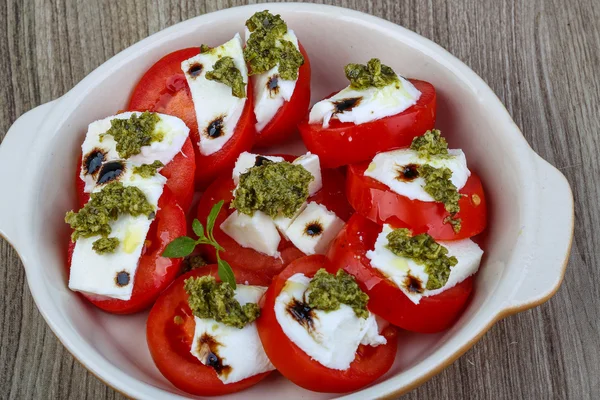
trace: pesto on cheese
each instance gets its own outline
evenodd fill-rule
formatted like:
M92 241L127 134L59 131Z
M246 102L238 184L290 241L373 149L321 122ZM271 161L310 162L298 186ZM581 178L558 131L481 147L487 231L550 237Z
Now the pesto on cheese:
M249 67L249 75L264 73L278 65L279 75L283 80L296 80L298 77L298 68L304 64L304 57L292 42L282 39L287 32L287 25L279 15L273 15L267 10L255 13L247 22L245 23L251 34L247 41L244 51L244 57Z
M358 90L363 90L371 87L380 88L399 82L399 78L395 73L392 68L381 63L380 59L373 58L368 61L366 65L351 63L346 65L344 69L346 77L350 82L350 88Z
M360 289L353 276L341 269L334 275L329 273L324 269L319 269L310 282L308 289L308 305L312 308L327 311L333 311L339 309L341 304L345 304L351 307L358 318L367 318L369 313L366 307L369 298L367 294Z
M158 160L157 160L150 164L143 164L139 166L135 166L133 169L133 173L137 174L143 177L144 178L149 178L156 175L158 169L164 167L164 164Z
M72 241L74 242L81 237L85 238L97 236L108 238L111 232L110 222L117 220L120 214L128 214L132 216L146 215L150 216L155 211L153 206L148 201L145 195L139 188L132 186L125 187L121 182L111 182L104 187L101 191L91 193L90 200L86 203L84 207L77 212L71 211L67 212L65 222L69 224L74 231L71 236ZM116 247L113 241L100 241L94 249L97 253L105 252L112 247Z
M280 162L274 162L265 159L260 166L254 166L240 176L239 184L234 194L234 199L231 206L240 212L251 216L257 211L261 211L273 218L282 215L289 218L293 217L296 212L307 199L309 195L308 185L315 178L304 167L284 161Z
M217 283L214 277L210 276L205 276L201 277L193 277L189 278L184 281L184 288L188 295L188 303L194 315L199 318L211 318L218 322L240 329L256 320L260 314L260 307L255 303L249 303L242 305L234 298L235 294L234 290L229 284L221 282Z
M456 265L458 261L455 256L447 257L448 249L438 243L429 234L420 234L412 237L410 230L403 228L395 229L386 236L388 243L386 247L393 253L398 256L412 259L417 263L425 266L425 270L429 276L426 287L429 290L433 290L438 289L444 286L448 280L452 267Z
M213 66L213 70L209 71L205 74L206 79L216 81L224 84L230 87L233 95L239 98L246 98L245 85L241 72L236 66L232 57L227 56L219 59Z
M141 147L149 145L155 141L161 141L164 137L164 133L155 131L156 125L160 120L158 114L146 111L139 115L133 113L129 119L120 119L116 118L111 120L111 127L104 133L100 135L100 142L106 135L111 135L117 143L116 148L117 152L122 159L126 159L141 152Z
M455 219L454 215L460 211L459 201L461 196L457 188L451 181L452 173L450 169L445 167L441 168L434 168L427 163L418 167L419 176L425 180L424 190L433 197L435 201L443 203L445 208L451 215L452 225L455 232L459 232L461 228L460 219Z
M422 135L414 138L411 144L410 149L418 153L419 157L428 159L432 157L443 158L447 158L451 157L448 152L448 145L446 140L441 135L441 131L436 129L428 131Z
M101 254L113 253L116 249L119 246L120 242L118 238L110 237L102 237L92 243L92 248L96 253Z

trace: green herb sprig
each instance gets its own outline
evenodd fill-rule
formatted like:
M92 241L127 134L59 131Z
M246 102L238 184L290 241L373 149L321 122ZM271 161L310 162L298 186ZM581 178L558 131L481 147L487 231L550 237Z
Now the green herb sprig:
M215 221L225 201L222 200L213 206L207 218L206 227L206 232L201 222L198 219L194 219L192 226L194 233L198 236L198 240L187 236L178 237L168 244L162 255L163 257L172 258L181 258L186 257L192 253L197 245L204 244L210 245L214 247L216 251L217 262L218 266L218 274L221 280L229 284L234 290L236 287L235 277L231 267L228 262L220 258L220 251L226 251L223 247L218 244L214 237L213 232Z

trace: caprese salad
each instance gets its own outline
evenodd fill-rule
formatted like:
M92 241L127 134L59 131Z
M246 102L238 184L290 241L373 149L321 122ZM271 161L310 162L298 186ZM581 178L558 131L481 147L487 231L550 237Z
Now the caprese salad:
M350 85L309 107L311 68L306 51L281 17L263 10L252 15L230 41L212 47L202 44L165 55L144 74L131 95L128 110L89 124L75 174L78 210L69 211L64 219L72 227L68 256L68 287L104 311L123 315L150 308L146 333L150 353L159 371L176 387L196 396L225 395L250 388L276 370L295 384L312 391L336 393L353 392L373 383L391 369L399 348L398 329L428 334L449 328L466 308L483 255L477 236L486 229L487 209L482 181L468 166L465 152L450 147L440 131L435 129L436 93L430 82L405 78L378 58L343 68ZM278 154L272 146L289 140L298 130L308 151L301 155ZM199 199L196 208L189 212L195 192Z

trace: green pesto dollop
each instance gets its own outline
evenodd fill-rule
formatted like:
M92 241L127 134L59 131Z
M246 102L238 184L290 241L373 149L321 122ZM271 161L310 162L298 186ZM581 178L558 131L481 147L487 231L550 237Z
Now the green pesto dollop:
M210 52L213 48L205 44L201 44L200 47L200 51L201 53L205 53Z
M329 273L324 269L320 269L314 276L310 282L308 290L309 294L308 299L308 305L312 308L328 311L333 311L339 309L341 304L345 304L351 307L359 318L367 318L369 313L366 307L369 298L367 294L360 289L353 276L341 269L334 275Z
M213 66L213 70L209 71L205 74L206 79L216 81L224 84L230 87L233 95L239 98L246 98L245 85L242 75L238 68L236 66L232 57L227 56L219 59Z
M454 256L450 257L447 256L448 252L447 248L439 244L429 234L420 234L412 237L410 230L403 228L392 230L386 237L388 241L387 248L399 257L404 257L412 259L417 263L425 266L425 270L429 277L426 287L429 290L433 290L438 289L444 286L448 280L452 267L456 265L458 261Z
M182 263L182 273L185 273L202 267L208 265L204 258L202 256L198 255L192 255L185 257Z
M248 303L242 306L234 297L235 293L232 287L228 284L223 282L217 283L214 277L210 276L202 276L204 277L189 278L184 281L184 288L188 295L188 303L194 315L199 318L210 318L224 324L240 329L257 319L260 314L260 309L257 303Z
M381 63L380 59L373 58L368 61L366 65L351 63L346 65L344 69L346 77L350 82L350 86L352 89L363 90L371 87L382 88L391 84L399 82L399 78L395 73L392 68Z
M104 187L101 191L92 193L88 202L84 207L77 212L70 211L66 214L65 222L69 224L74 231L71 236L72 241L76 241L80 236L86 238L96 236L108 237L111 232L110 222L117 220L120 214L128 214L132 216L147 215L154 213L154 207L148 201L145 195L139 188L132 186L125 187L121 182L111 182Z
M290 218L294 216L296 212L307 199L309 195L308 185L315 178L304 167L287 162L272 162L266 159L261 165L253 167L240 176L240 180L231 207L242 213L252 216L255 211L261 211L274 218L280 215Z
M296 80L298 77L298 68L304 64L304 57L292 42L282 39L287 32L287 25L279 15L273 15L267 10L255 13L255 14L245 22L251 34L244 49L244 57L249 67L249 75L264 73L279 64L279 75L282 80Z
M418 153L419 157L428 159L432 157L443 158L447 158L451 157L448 152L448 145L445 139L441 135L441 131L436 129L427 131L424 135L415 137L412 142L410 148Z
M150 164L143 164L139 166L135 166L133 169L133 173L137 174L143 177L144 178L149 178L156 175L158 169L165 167L163 163L157 160Z
M100 142L107 135L111 135L117 143L116 150L121 158L126 159L141 152L141 147L149 145L155 141L161 141L164 137L163 132L155 132L156 124L160 121L160 117L155 113L146 111L139 115L133 113L129 119L115 119L111 120L111 127L104 133L100 135Z
M417 168L420 177L424 178L425 184L423 187L426 192L433 197L435 201L443 203L446 210L452 215L457 214L460 210L459 201L461 196L457 188L451 181L452 173L450 169L445 167L439 168L435 168L428 164L423 164ZM460 231L460 222L456 225Z
M118 247L120 242L118 238L110 237L103 237L93 242L92 248L96 253L101 254L113 253Z

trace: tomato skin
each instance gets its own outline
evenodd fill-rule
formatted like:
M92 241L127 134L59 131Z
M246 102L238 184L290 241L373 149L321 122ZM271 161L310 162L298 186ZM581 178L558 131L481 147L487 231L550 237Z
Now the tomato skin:
M304 57L305 62L299 69L298 79L292 96L289 102L285 102L270 122L257 135L255 146L260 147L265 147L275 145L283 142L291 136L298 132L297 124L307 113L310 103L310 93L311 71L310 62L307 53L299 41L299 49Z
M249 248L244 248L219 228L221 224L234 210L229 208L233 198L233 192L235 185L229 171L211 184L203 194L199 202L197 216L201 223L205 223L212 207L220 200L224 200L224 204L216 220L214 228L214 234L216 241L226 250L220 253L221 257L233 265L254 271L258 271L270 278L278 273L292 261L305 255L290 242L282 237L278 250L281 256L280 258L268 256ZM344 176L339 170L322 170L323 188L307 200L322 204L335 213L345 221L352 215L353 211L345 197L344 190ZM216 262L214 247L204 246L202 249L204 257L211 262ZM295 156L283 155L288 161L295 160Z
M395 359L397 347L397 331L391 326L386 327L381 334L387 338L387 344L375 347L360 345L357 351L357 356L348 369L344 371L330 369L315 361L288 338L277 321L274 309L275 301L288 278L297 273L303 273L311 278L327 261L325 257L320 255L314 255L298 259L293 262L275 278L262 299L263 304L261 314L257 321L258 331L266 353L279 372L294 383L309 390L321 392L340 393L357 390L373 382L390 369Z
M320 157L322 166L329 168L370 160L378 153L396 148L409 146L415 136L421 135L426 131L434 128L436 112L436 95L435 88L428 82L410 79L411 83L422 93L417 104L398 114L358 125L350 122L341 122L336 119L331 119L329 128L323 128L321 124L309 124L307 116L297 125L307 149Z
M381 230L381 227L356 213L348 222L331 245L327 256L329 263L327 268L331 272L336 271L340 268L353 275L361 287L369 296L369 302L368 306L371 311L395 325L406 330L423 333L433 333L448 329L463 311L472 291L473 285L472 276L457 285L435 296L422 297L418 305L414 303L392 282L371 266L370 261L366 256L367 251L373 249L377 237Z
M181 259L172 259L160 257L164 250L169 243L176 238L186 234L186 227L185 214L174 198L166 186L158 202L159 209L147 235L146 241L150 243L143 249L135 276L131 300L124 300L78 293L96 306L107 312L117 314L131 314L145 309L152 305L161 292L176 278L180 269ZM75 244L69 240L68 262L67 267L70 273L71 260Z
M250 150L256 137L255 120L253 109L253 92L252 85L248 85L246 103L233 135L219 151L207 156L201 154L198 145L200 137L194 106L190 90L181 67L182 62L200 53L199 48L188 48L173 52L165 56L156 63L145 73L136 86L129 101L128 110L153 111L175 116L183 120L190 129L190 136L194 149L196 166L195 183L197 189L201 190L205 188L218 176L225 170L232 167L240 153Z
M385 223L398 227L409 227L415 234L427 233L437 240L456 240L468 238L480 234L487 226L487 206L483 188L480 178L473 172L468 179L465 186L458 192L465 195L459 200L460 212L455 216L461 219L461 230L456 234L451 225L442 221L449 216L442 203L413 200L395 193L387 186L369 177L363 175L369 163L362 163L349 166L347 172L347 179L346 192L348 200L358 213L381 225ZM478 204L474 199L478 198Z
M184 289L184 281L191 277L198 277L210 274L218 280L217 265L210 265L189 272L176 279L160 296L151 310L148 319L146 331L147 341L151 356L160 372L176 387L188 393L203 396L211 396L222 395L237 392L253 386L271 373L265 372L234 383L224 384L218 377L213 368L204 365L190 353L195 327L193 315L187 301L187 294ZM269 282L249 272L233 269L237 282L266 286ZM176 315L182 317L183 323L178 325L173 322Z

